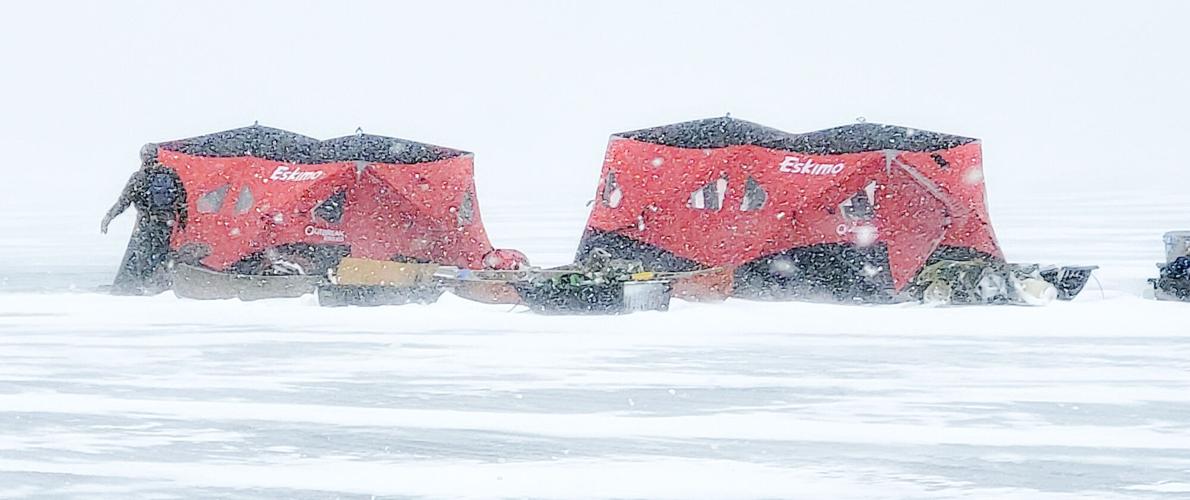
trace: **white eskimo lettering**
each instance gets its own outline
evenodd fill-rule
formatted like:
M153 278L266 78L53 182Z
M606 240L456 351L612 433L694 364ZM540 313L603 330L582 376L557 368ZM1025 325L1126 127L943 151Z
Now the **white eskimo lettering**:
M798 156L787 156L779 165L779 171L784 173L814 175L834 175L840 173L845 167L845 163L825 164L816 163L810 158L806 158L804 162Z
M338 230L319 228L312 226L306 226L304 231L307 236L322 236L323 241L336 242L341 242L345 241L345 234L343 230Z
M303 171L297 166L292 167L281 165L276 168L268 178L272 180L297 182L295 181L310 181L322 178L325 174L322 170L308 171Z

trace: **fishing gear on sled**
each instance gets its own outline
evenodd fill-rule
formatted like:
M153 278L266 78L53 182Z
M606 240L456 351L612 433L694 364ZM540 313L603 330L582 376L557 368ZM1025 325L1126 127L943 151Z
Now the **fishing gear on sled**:
M940 260L924 267L910 286L909 293L917 299L927 304L1001 304L1044 305L1058 297L1058 289L1042 277L1039 266L1035 264L1014 264L982 259L965 260Z
M1149 280L1155 298L1163 300L1190 301L1190 231L1175 231L1166 233L1163 237L1166 249L1166 262L1157 264L1159 274L1157 278Z

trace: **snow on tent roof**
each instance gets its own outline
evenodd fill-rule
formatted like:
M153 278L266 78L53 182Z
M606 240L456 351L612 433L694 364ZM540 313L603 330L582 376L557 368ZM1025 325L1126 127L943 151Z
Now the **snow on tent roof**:
M276 161L299 163L311 163L315 161L315 152L320 141L307 136L279 129L257 125L245 127L159 144L161 148L194 156L215 157L228 157L251 156Z
M321 141L314 138L280 129L256 125L158 144L162 149L202 157L233 157L250 156L275 161L306 164L322 162L355 161L401 164L411 164L437 161L470 153L449 148L396 138L364 134L358 134Z
M412 164L438 161L467 154L468 152L449 148L391 137L363 134L356 134L322 141L318 145L316 155L319 160L328 162L343 161L359 161L395 164Z
M685 122L616 134L614 136L638 141L685 148L718 148L736 145L751 145L774 149L813 154L842 154L891 149L905 151L927 151L945 149L972 142L976 139L897 126L867 123L852 124L803 134L793 134L747 121L726 117L719 117Z
M748 121L726 117L718 117L685 122L616 134L614 136L638 141L683 148L718 148L736 145L753 145L777 149L787 149L795 135Z
M792 145L792 151L815 154L841 154L883 150L887 149L903 151L921 152L948 149L976 141L976 139L891 125L868 123L858 123L798 135Z

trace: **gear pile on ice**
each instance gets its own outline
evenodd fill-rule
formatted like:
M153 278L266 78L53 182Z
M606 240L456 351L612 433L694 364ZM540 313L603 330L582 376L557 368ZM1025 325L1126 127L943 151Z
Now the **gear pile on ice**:
M595 249L582 262L565 268L567 272L554 276L543 276L538 279L548 282L550 286L558 288L573 288L597 285L606 285L630 280L634 274L641 273L646 271L642 262L638 260L620 259L613 259L610 253L602 249Z
M639 310L667 310L673 287L670 279L661 279L654 273L648 272L639 260L613 258L611 254L602 249L594 249L587 257L578 263L558 268L530 273L526 281L515 285L523 301L535 311L554 314L621 313Z
M1166 250L1166 262L1158 264L1159 274L1158 278L1149 280L1153 290L1155 298L1162 300L1190 301L1190 231L1174 231L1165 234L1164 239Z
M928 304L1008 304L1041 305L1047 304L1058 296L1057 288L1043 279L1037 265L1019 265L981 259L967 260L940 260L924 267L908 288L908 293L916 299Z

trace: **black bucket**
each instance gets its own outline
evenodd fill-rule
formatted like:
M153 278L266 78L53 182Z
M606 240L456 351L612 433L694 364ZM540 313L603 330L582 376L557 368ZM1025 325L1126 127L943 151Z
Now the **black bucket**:
M1058 292L1057 299L1066 301L1073 300L1083 289L1089 280L1092 272L1099 266L1063 266L1044 269L1040 270L1041 277L1055 287Z

